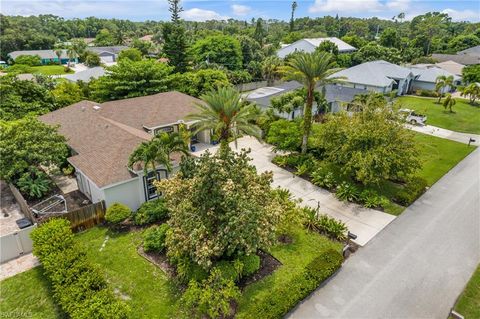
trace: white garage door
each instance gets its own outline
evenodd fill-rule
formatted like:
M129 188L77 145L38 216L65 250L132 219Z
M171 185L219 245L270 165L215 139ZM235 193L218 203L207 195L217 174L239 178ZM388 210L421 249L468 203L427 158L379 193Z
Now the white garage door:
M109 63L114 62L113 57L114 56L112 56L108 55L110 56L103 56L99 57L101 58L102 63Z

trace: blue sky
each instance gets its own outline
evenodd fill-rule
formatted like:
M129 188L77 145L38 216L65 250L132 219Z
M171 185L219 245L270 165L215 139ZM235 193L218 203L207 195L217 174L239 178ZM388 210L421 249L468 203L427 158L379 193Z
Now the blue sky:
M455 21L473 21L478 22L480 18L480 0L334 0L299 0L296 17L318 17L329 15L364 17L376 17L388 19L401 12L405 12L407 19L429 11L439 11L448 13ZM2 0L1 13L11 15L26 15L53 14L69 18L80 18L91 16L110 18L122 18L136 21L151 20L165 20L169 18L168 5L166 0L135 1L131 0L50 0L46 1L34 0ZM182 4L184 9L183 18L187 20L202 21L210 19L224 19L233 18L237 19L266 18L288 20L290 15L291 0L260 0L250 1L228 0L221 1L201 0L184 0Z

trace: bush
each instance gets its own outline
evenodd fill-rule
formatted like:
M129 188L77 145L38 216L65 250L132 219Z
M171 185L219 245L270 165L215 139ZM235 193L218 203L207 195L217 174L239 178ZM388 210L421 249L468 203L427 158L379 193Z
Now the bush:
M255 254L250 254L252 255L248 255L240 257L239 259L243 264L243 268L242 275L243 277L247 277L252 275L257 272L260 268L260 258L259 256Z
M41 57L38 55L21 55L17 57L14 62L18 65L35 66L40 66L41 64Z
M128 317L128 306L116 298L112 291L108 288L107 282L98 268L89 263L86 254L74 241L74 237L67 220L59 218L54 218L41 225L30 234L33 241L33 251L42 263L45 273L52 286L53 296L64 312L68 314L69 318L76 319L98 318L123 319Z
M345 240L348 230L347 226L341 221L331 217L327 215L320 215L317 220L317 224L316 225L319 231L323 233L331 238L341 241Z
M143 236L144 241L143 245L145 252L155 252L160 253L166 248L165 241L167 233L170 228L167 224L163 224L159 226L153 226L146 230Z
M207 280L203 280L201 284L195 281L191 281L187 289L182 297L181 303L185 306L189 317L202 318L221 318L230 317L231 311L231 302L237 300L241 294L239 289L235 285L233 281L223 278L220 270L214 268Z
M429 97L438 97L438 93L434 91L429 90L425 90L421 89L416 91L416 95L420 96Z
M351 183L343 181L340 185L337 186L335 196L339 199L343 201L350 201L352 202L358 200L360 195L359 191L357 187Z
M375 191L368 189L364 189L360 194L359 199L361 203L362 203L364 207L369 208L382 207L388 204L389 200L386 197L378 195Z
M297 304L306 297L320 285L325 280L335 273L341 266L343 259L342 255L338 252L334 250L329 250L312 260L306 267L304 272L292 277L290 281L284 282L282 286L278 286L269 293L253 297L253 309L245 314L238 314L236 318L257 318L268 319L281 318L286 314Z
M406 206L410 205L425 192L426 188L428 185L427 181L423 178L419 177L412 177L406 184L403 189L396 194L394 200L400 204Z
M66 176L72 175L74 172L74 167L68 164L67 166L62 168L62 173Z
M317 186L329 189L334 189L332 188L336 187L337 181L333 172L326 170L325 167L321 166L314 170L311 175L312 180L313 184L317 185Z
M215 268L219 270L221 274L222 278L236 282L242 277L244 264L238 259L236 259L232 261L222 260L215 264Z
M188 283L192 280L200 282L208 277L208 272L204 270L201 266L187 258L182 258L174 262L177 267L177 277L181 283Z
M154 223L163 220L167 219L168 212L167 208L163 199L160 198L155 200L144 202L137 211L133 214L133 218L134 224L138 225L142 225Z
M123 204L119 203L114 203L107 209L105 217L106 221L107 221L113 224L117 224L122 222L127 219L130 215L131 211L129 207Z
M300 146L301 146L302 132L299 121L290 121L281 119L274 122L270 125L266 141L270 144L274 145L276 149L280 150L295 151L299 150Z
M51 188L51 182L48 176L44 172L34 169L28 172L24 173L18 180L16 184L21 192L25 194L31 198L41 198L49 192Z
M4 71L8 73L21 74L27 73L31 73L32 71L32 67L29 66L24 64L15 64L5 69Z

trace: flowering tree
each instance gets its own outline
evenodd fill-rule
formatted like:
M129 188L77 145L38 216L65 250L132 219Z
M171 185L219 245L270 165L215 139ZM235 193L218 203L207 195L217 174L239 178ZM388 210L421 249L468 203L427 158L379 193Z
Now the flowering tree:
M268 246L274 242L276 228L282 209L278 201L274 200L270 188L272 177L271 173L264 173L257 175L255 167L249 164L248 152L242 152L238 155L229 150L216 155L205 154L193 165L188 161L189 169L194 171L187 178L179 174L174 178L157 182L158 191L162 193L169 208L170 216L169 224L171 228L166 240L168 255L173 261L187 257L197 263L205 269L209 269L214 261L224 257L255 253L258 248Z

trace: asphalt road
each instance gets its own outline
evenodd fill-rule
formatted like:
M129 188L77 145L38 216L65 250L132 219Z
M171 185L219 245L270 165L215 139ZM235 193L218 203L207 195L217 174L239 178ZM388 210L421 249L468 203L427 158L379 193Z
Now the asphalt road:
M400 216L392 222L378 235L346 261L337 275L316 291L289 314L289 318L412 318L447 318L450 310L480 261L480 147L448 173Z

